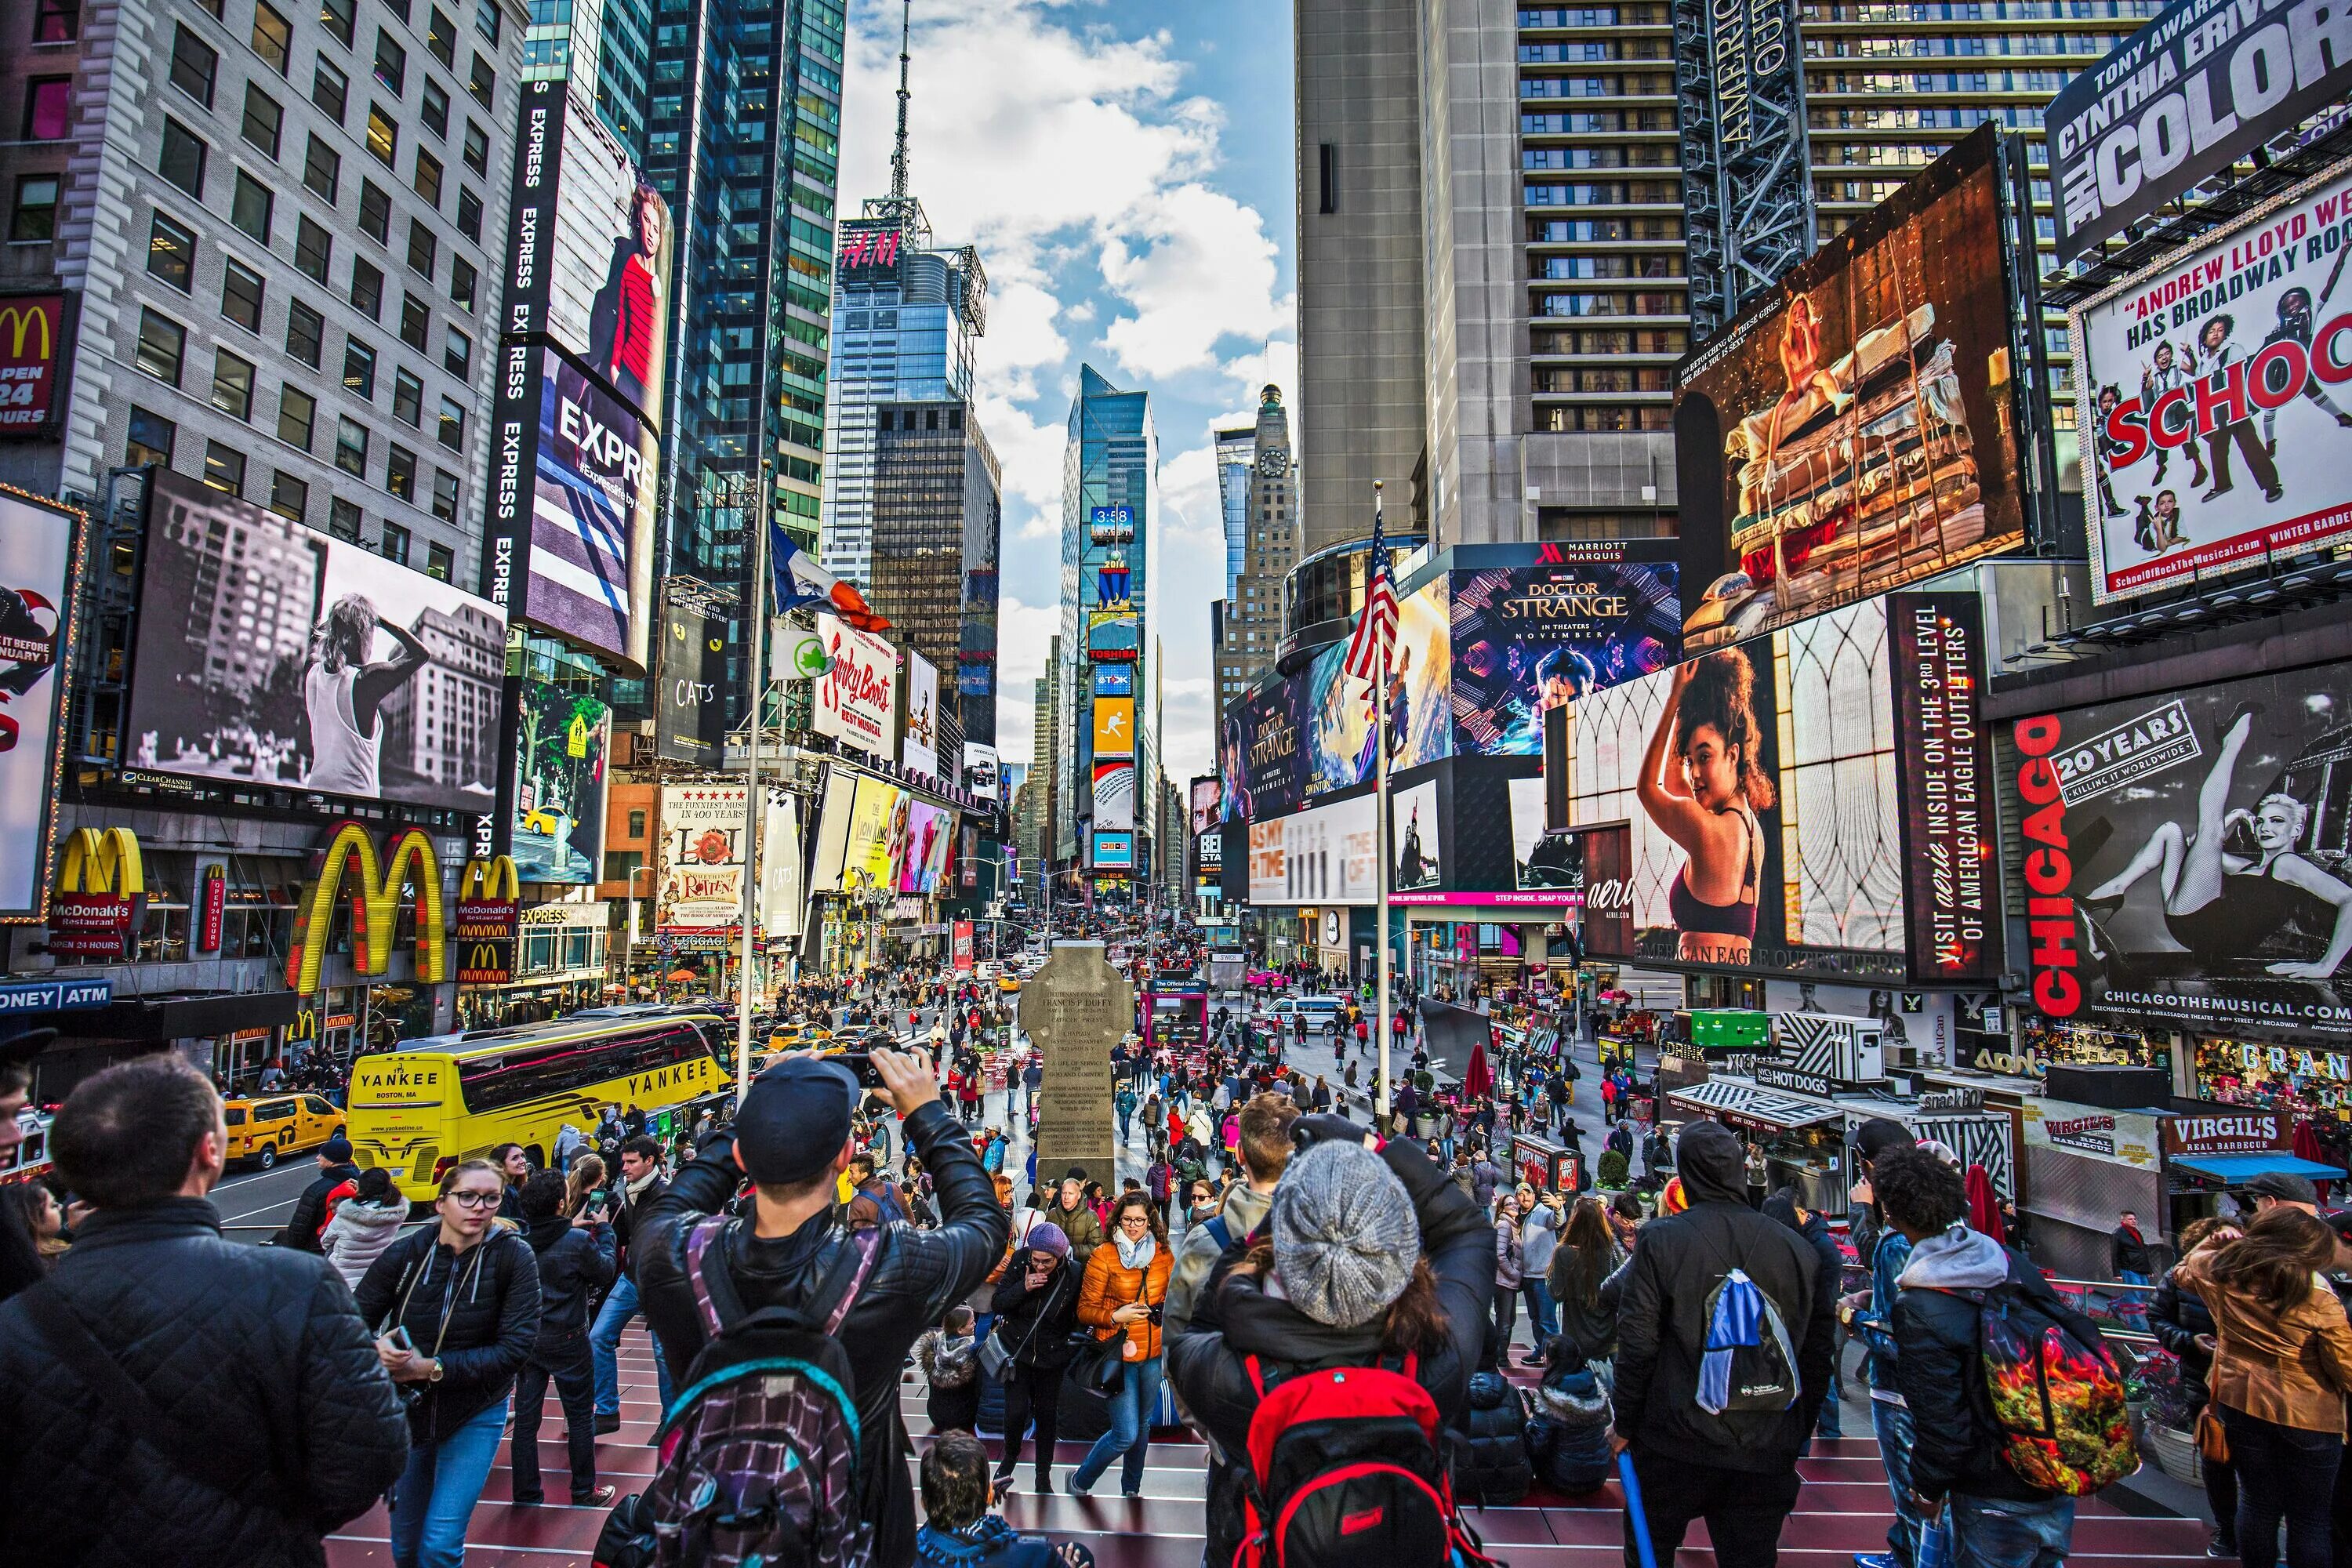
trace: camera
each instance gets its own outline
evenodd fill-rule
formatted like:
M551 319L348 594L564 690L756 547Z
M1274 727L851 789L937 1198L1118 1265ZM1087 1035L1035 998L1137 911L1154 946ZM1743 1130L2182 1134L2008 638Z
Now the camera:
M861 1049L844 1052L835 1059L850 1070L860 1086L870 1089L883 1088L883 1081L872 1060L870 1050Z

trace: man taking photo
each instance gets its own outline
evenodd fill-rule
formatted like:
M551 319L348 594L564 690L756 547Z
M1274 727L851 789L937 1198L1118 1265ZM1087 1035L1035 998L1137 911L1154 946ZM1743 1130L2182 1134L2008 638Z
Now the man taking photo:
M698 1221L725 1205L747 1177L754 1186L754 1211L712 1241L747 1314L772 1305L802 1309L835 1275L847 1247L858 1245L835 1218L836 1183L856 1154L851 1121L862 1091L849 1068L835 1061L793 1056L755 1079L729 1134L715 1136L637 1219L634 1240L640 1300L674 1375L682 1379L708 1338L689 1271L688 1243ZM921 1056L878 1047L870 1054L884 1096L903 1119L905 1142L931 1177L941 1222L936 1229L884 1226L835 1338L847 1352L863 1441L856 1500L857 1516L874 1526L875 1568L908 1568L915 1559L916 1526L899 1406L900 1373L916 1338L978 1287L1004 1256L1010 1221L965 1131L940 1103L938 1085Z

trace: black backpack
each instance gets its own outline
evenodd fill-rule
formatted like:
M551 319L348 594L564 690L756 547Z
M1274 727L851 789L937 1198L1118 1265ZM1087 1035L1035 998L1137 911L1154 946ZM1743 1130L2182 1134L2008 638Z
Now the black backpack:
M745 1310L726 1262L726 1235L739 1222L715 1215L698 1222L687 1237L687 1272L707 1336L656 1436L658 1468L645 1492L624 1500L608 1517L593 1555L596 1568L859 1568L871 1560L873 1531L857 1509L861 1437L851 1367L836 1334L874 1266L884 1230L850 1231L825 1279L802 1307Z

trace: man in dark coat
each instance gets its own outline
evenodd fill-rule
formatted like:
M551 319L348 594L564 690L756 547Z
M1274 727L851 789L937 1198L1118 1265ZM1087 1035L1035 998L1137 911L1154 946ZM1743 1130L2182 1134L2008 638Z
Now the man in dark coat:
M756 1209L709 1247L722 1257L747 1310L801 1304L821 1289L857 1242L835 1218L835 1183L855 1154L851 1121L861 1093L853 1075L838 1062L790 1057L755 1079L730 1133L714 1138L638 1217L631 1247L642 1306L675 1377L682 1381L707 1336L688 1273L688 1243L695 1226L730 1201L747 1174L754 1184ZM916 1338L977 1288L1004 1257L1010 1220L965 1131L940 1103L938 1083L921 1057L882 1047L870 1055L887 1097L903 1119L905 1141L931 1176L942 1222L938 1228L882 1227L866 1274L836 1336L849 1355L863 1439L857 1503L860 1517L875 1525L875 1568L909 1568L915 1557L915 1520L899 1405L899 1375Z
M340 1132L323 1144L317 1154L318 1176L304 1188L276 1245L315 1254L321 1253L320 1236L330 1216L326 1205L329 1194L345 1182L356 1182L359 1172L353 1162L353 1145Z
M0 1305L0 1496L8 1499L0 1562L54 1565L192 1562L324 1564L323 1534L364 1512L403 1470L409 1448L404 1415L348 1289L323 1258L226 1241L208 1194L224 1171L227 1139L220 1099L208 1081L177 1057L160 1054L110 1068L79 1085L58 1114L50 1144L60 1173L94 1209L52 1276Z
M1811 1248L1816 1260L1815 1290L1827 1295L1832 1319L1843 1279L1843 1260L1822 1215L1800 1205L1794 1186L1787 1186L1765 1199L1761 1212L1795 1232ZM1822 1402L1814 1436L1825 1438L1842 1437L1838 1359L1832 1355L1832 1384Z
M1748 1207L1745 1151L1738 1137L1717 1123L1700 1121L1686 1125L1679 1139L1677 1167L1690 1207L1644 1226L1631 1262L1621 1304L1612 1442L1631 1450L1646 1506L1652 1546L1660 1563L1672 1562L1692 1519L1705 1518L1721 1568L1772 1563L1782 1525L1799 1494L1798 1458L1830 1384L1834 1297L1817 1289L1815 1253L1795 1233ZM1793 1401L1782 1410L1708 1412L1699 1402L1711 1299L1734 1268L1742 1270L1776 1309L1788 1331L1799 1382ZM1627 1561L1636 1560L1628 1516Z

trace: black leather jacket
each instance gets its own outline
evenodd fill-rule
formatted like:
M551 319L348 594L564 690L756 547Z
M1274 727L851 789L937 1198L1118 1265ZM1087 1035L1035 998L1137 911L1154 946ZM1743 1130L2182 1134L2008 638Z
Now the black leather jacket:
M964 1130L940 1102L920 1106L903 1124L908 1144L932 1179L943 1223L929 1232L900 1224L884 1228L874 1264L837 1336L849 1356L865 1442L861 1454L860 1516L876 1523L876 1568L908 1568L915 1556L915 1519L899 1400L899 1374L915 1339L980 1285L1004 1255L1010 1220ZM632 1247L641 1304L680 1388L707 1338L688 1273L685 1246L695 1224L730 1201L743 1179L729 1137L721 1134L672 1180L667 1192L638 1210ZM727 1237L731 1275L747 1309L795 1304L823 1283L849 1234L828 1207L791 1237L761 1241L743 1224Z

